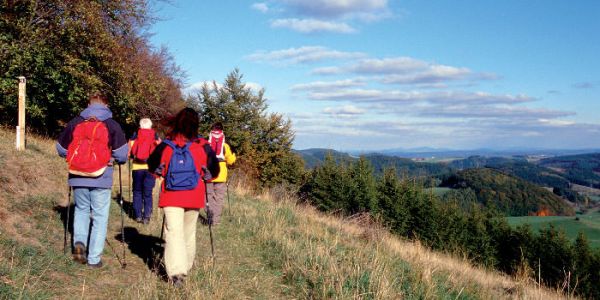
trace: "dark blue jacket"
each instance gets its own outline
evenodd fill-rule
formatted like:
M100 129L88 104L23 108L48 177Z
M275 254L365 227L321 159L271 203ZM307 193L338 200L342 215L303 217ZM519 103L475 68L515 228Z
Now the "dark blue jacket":
M109 134L109 148L112 149L112 157L116 162L121 164L127 161L128 146L127 141L120 125L112 119L112 112L106 106L99 104L91 104L78 116L71 120L63 131L59 136L57 142L56 147L58 154L62 157L66 157L68 147L73 138L73 132L76 126L87 119L94 117L106 124ZM93 178L80 176L69 174L69 185L73 187L85 187L112 188L113 178L113 167L109 166L101 176Z

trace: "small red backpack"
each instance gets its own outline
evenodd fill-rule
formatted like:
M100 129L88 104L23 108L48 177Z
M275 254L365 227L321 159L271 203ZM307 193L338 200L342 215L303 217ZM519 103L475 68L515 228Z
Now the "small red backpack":
M152 129L144 129L142 128L138 130L136 139L134 141L133 147L131 153L133 158L135 162L145 163L151 154L154 150L156 146L155 139L156 141L156 132Z
M69 173L87 177L97 177L103 174L110 161L111 155L111 150L109 146L109 134L107 126L102 121L92 118L79 123L73 131L73 140L69 145L67 151L67 161L69 168Z

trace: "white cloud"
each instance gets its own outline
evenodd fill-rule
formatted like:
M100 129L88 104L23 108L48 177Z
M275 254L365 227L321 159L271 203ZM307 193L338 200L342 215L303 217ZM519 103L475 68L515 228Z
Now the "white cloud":
M309 0L280 0L279 2L286 4L294 11L299 14L319 18L350 18L362 16L362 18L369 18L373 19L388 13L388 0Z
M333 107L328 107L323 110L323 114L324 113L328 115L345 117L361 115L365 113L366 111L365 109L357 107L353 105L343 105L345 106Z
M315 68L311 73L311 74L316 75L332 75L344 73L344 69L339 67L321 67L319 68Z
M186 94L194 93L200 91L205 85L211 90L216 86L217 89L220 89L224 87L221 83L214 81L200 81L195 83L194 83L185 88L184 87L183 93ZM246 82L244 83L246 88L250 88L254 93L258 92L263 88L260 84L252 82Z
M251 8L255 10L259 11L263 13L267 13L269 11L269 7L268 7L267 3L261 2L259 3L255 3L251 5Z
M534 108L518 106L494 105L469 105L465 104L457 105L451 105L439 104L432 107L425 107L420 109L418 115L425 117L460 118L476 119L483 118L496 118L513 121L522 120L529 120L542 123L548 125L556 125L560 124L564 125L571 124L573 122L554 120L557 118L575 115L573 112Z
M346 59L353 59L367 56L363 53L357 52L345 52L334 50L320 46L303 46L301 47L270 51L258 51L250 55L246 56L246 59L258 62L265 62L277 64L288 64L311 63L325 60Z
M448 91L438 92L408 91L388 90L366 89L341 89L339 90L320 92L312 92L308 94L309 99L316 100L339 101L359 102L382 103L421 102L435 103L456 104L514 104L534 101L534 99L525 95L496 95L483 92Z
M263 86L258 83L252 82L246 82L245 85L245 87L250 88L254 93L258 92L263 89Z
M320 81L312 82L304 84L297 84L292 86L289 90L296 91L319 91L335 89L363 86L367 83L361 79L344 79L346 80L330 81Z
M348 68L349 72L365 74L399 74L414 71L420 71L426 69L430 64L424 61L408 57L397 57L395 58L373 59L366 59Z
M302 33L313 33L324 32L339 33L348 34L355 33L358 31L348 24L343 22L338 22L326 21L315 19L307 19L290 18L286 19L278 19L271 21L271 27L276 28L285 28L293 30Z
M552 126L558 126L558 127L575 125L576 123L573 121L562 120L550 119L539 119L538 121L542 124L546 124Z
M476 73L465 67L457 67L438 64L428 62L409 57L394 57L379 59L371 58L361 60L354 64L343 66L322 67L314 69L312 73L318 75L331 75L347 73L351 73L365 75L379 75L381 82L388 84L417 84L419 85L461 80L489 80L499 78L495 74L487 73Z

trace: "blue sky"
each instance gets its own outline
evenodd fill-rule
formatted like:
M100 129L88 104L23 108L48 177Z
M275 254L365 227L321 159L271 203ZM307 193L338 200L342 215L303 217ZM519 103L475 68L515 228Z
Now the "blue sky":
M248 86L257 89L264 88L270 111L280 113L290 118L296 133L295 149L322 147L343 150L373 150L395 148L433 147L458 149L489 148L600 148L600 1L449 1L326 0L210 1L174 0L172 4L157 4L155 8L161 20L149 30L154 33L152 41L156 46L165 45L188 75L188 91L206 81L221 81L235 68L239 68Z

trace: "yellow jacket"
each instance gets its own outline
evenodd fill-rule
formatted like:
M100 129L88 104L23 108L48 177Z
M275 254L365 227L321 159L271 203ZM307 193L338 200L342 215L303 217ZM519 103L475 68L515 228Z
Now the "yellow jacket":
M227 166L229 166L236 162L236 155L231 151L230 146L226 143L223 145L224 149L224 154L225 160L219 162L220 170L218 177L214 178L211 182L220 183L226 182L227 180L227 175L228 173Z

